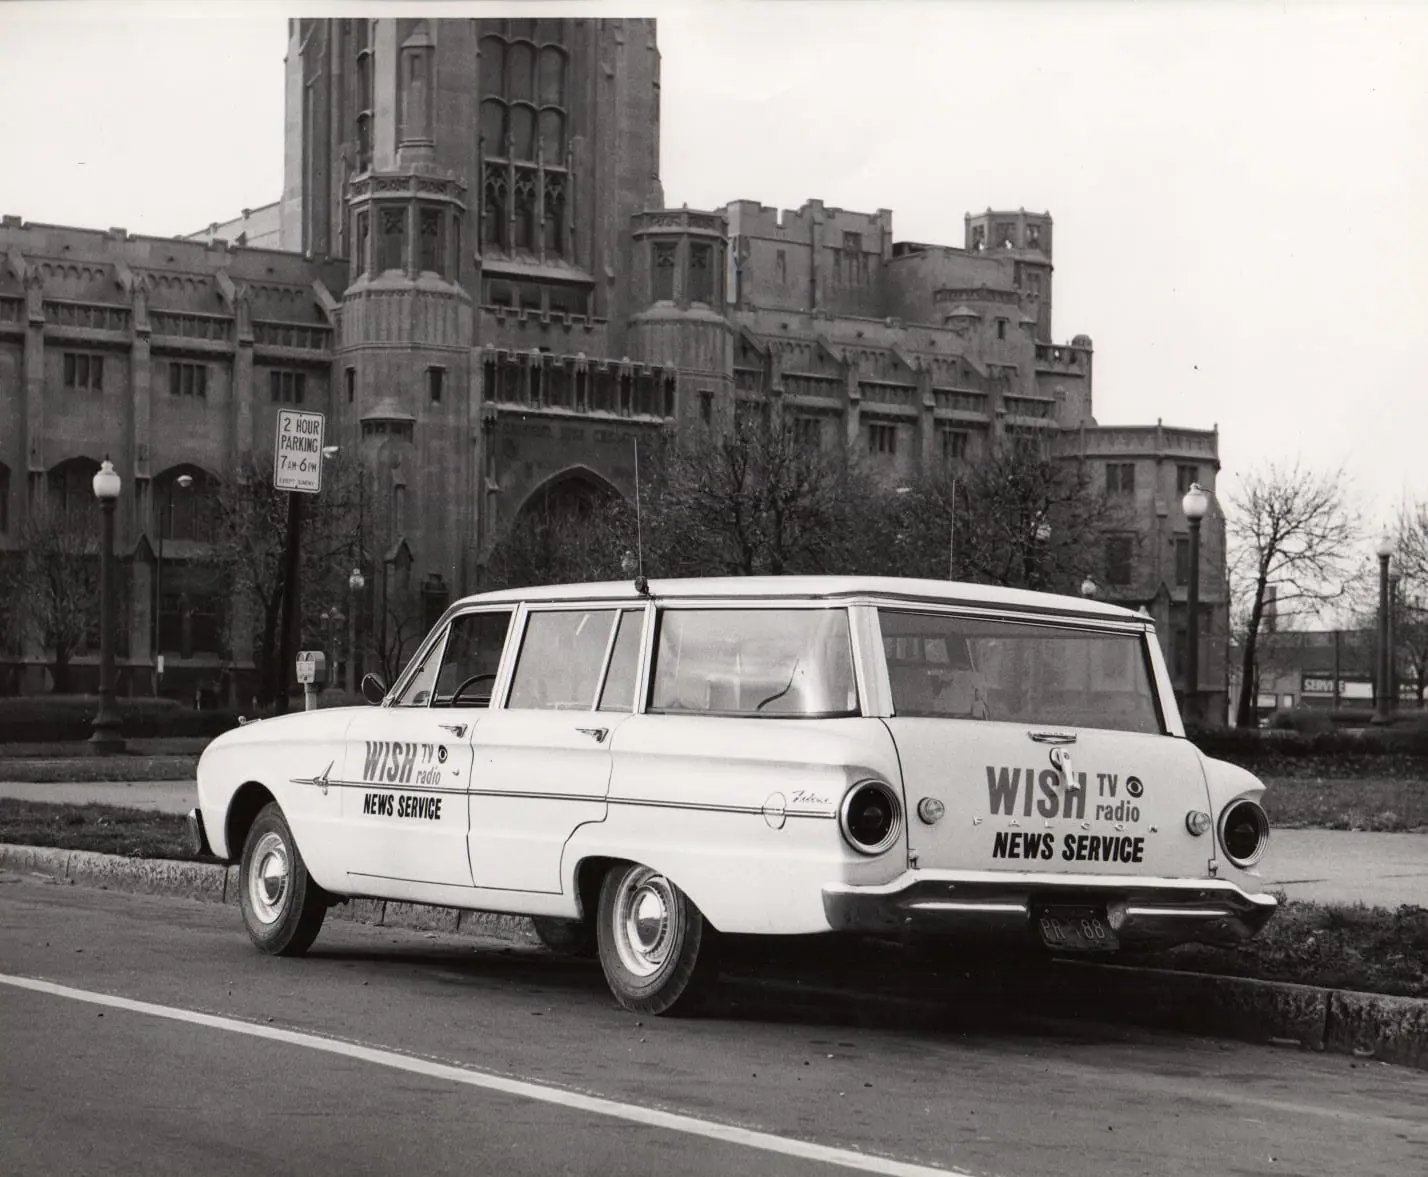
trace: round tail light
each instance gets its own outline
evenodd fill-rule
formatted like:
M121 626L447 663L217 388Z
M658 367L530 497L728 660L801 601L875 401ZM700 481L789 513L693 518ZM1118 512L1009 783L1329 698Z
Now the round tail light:
M1258 861L1264 853L1270 832L1268 819L1264 810L1258 803L1248 800L1238 800L1230 804L1222 814L1219 830L1221 844L1227 857L1238 867L1249 867Z
M900 831L902 819L902 807L900 799L890 786L879 780L862 781L847 792L839 811L839 824L844 837L853 848L862 854L875 855L884 852L894 844Z

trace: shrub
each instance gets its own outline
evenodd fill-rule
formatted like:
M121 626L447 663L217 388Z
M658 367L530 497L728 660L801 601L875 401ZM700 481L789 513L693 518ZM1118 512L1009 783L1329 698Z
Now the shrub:
M40 695L0 698L0 743L56 743L87 740L92 733L92 722L99 706L96 696ZM194 711L169 698L116 698L122 734L131 738L175 737L191 736L211 738L237 725L236 715L226 711Z
M1299 707L1294 709L1277 710L1269 717L1269 728L1273 731L1288 731L1317 734L1335 731L1336 726L1329 711L1313 708Z

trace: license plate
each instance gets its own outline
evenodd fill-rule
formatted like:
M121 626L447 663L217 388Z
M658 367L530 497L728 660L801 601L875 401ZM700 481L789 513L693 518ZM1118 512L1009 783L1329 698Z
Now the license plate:
M1067 952L1104 952L1119 949L1118 940L1108 921L1104 909L1093 907L1051 907L1039 909L1035 914L1038 930L1044 944L1052 950Z

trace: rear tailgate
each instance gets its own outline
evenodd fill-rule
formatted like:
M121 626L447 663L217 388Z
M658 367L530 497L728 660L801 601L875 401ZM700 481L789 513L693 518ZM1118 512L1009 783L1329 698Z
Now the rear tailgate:
M1070 727L1042 727L982 720L895 717L885 720L899 753L909 816L909 851L920 869L999 870L1184 878L1206 877L1212 846L1186 829L1186 812L1209 809L1208 791L1196 748L1185 739L1164 735ZM923 798L933 798L945 807L942 818L931 825L917 816Z

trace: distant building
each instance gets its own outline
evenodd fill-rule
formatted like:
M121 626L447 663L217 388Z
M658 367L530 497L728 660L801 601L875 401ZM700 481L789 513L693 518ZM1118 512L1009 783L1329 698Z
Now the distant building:
M1009 431L1041 436L1134 491L1130 571L1107 567L1106 596L1149 606L1172 654L1177 601L1180 467L1213 490L1218 436L1199 430L1099 426L1093 414L1093 346L1086 334L1058 344L1052 336L1053 218L1021 209L967 214L959 247L895 241L890 211L850 212L812 200L793 213L742 200L709 211L666 207L659 174L661 64L653 19L291 20L282 199L183 239L151 238L6 221L0 231L0 497L0 548L36 497L83 481L107 452L127 482L119 523L128 597L121 665L130 690L149 689L155 651L150 635L159 531L166 535L157 631L171 683L224 666L241 676L252 660L240 641L224 649L205 611L231 608L221 590L202 590L202 527L178 523L242 457L269 455L278 407L321 409L345 460L360 460L381 486L374 512L382 537L366 568L378 600L394 576L416 579L435 606L480 586L488 545L527 504L580 500L597 488L632 493L635 443L681 423L731 421L740 404L794 415L810 434L859 446L891 478L971 462ZM1207 518L1201 689L1224 693L1223 517ZM11 650L36 686L42 651ZM193 473L199 493L168 496L178 474Z
M214 222L202 231L186 235L185 240L208 242L221 239L234 245L258 248L283 249L281 229L281 203L276 201L256 209L244 209L239 217L225 222Z
M1219 467L1217 431L1169 427L1158 421L1154 426L1082 426L1062 432L1054 442L1058 451L1085 461L1121 524L1105 536L1105 566L1097 582L1097 596L1134 609L1144 608L1155 621L1175 688L1183 693L1189 626L1187 593L1191 574L1189 524L1181 507L1184 495L1195 483L1211 493L1210 510L1201 523L1197 673L1200 713L1206 722L1224 723L1230 706L1227 654L1229 638L1229 590L1224 513L1215 491Z
M1376 629L1295 630L1280 628L1276 630L1261 630L1257 644L1258 682L1254 684L1253 711L1262 720L1276 711L1304 708L1325 710L1339 708L1363 712L1376 708L1379 644ZM1398 709L1421 708L1417 678L1400 649L1392 673L1391 694ZM1231 707L1236 702L1242 677L1242 646L1236 642L1230 646Z

